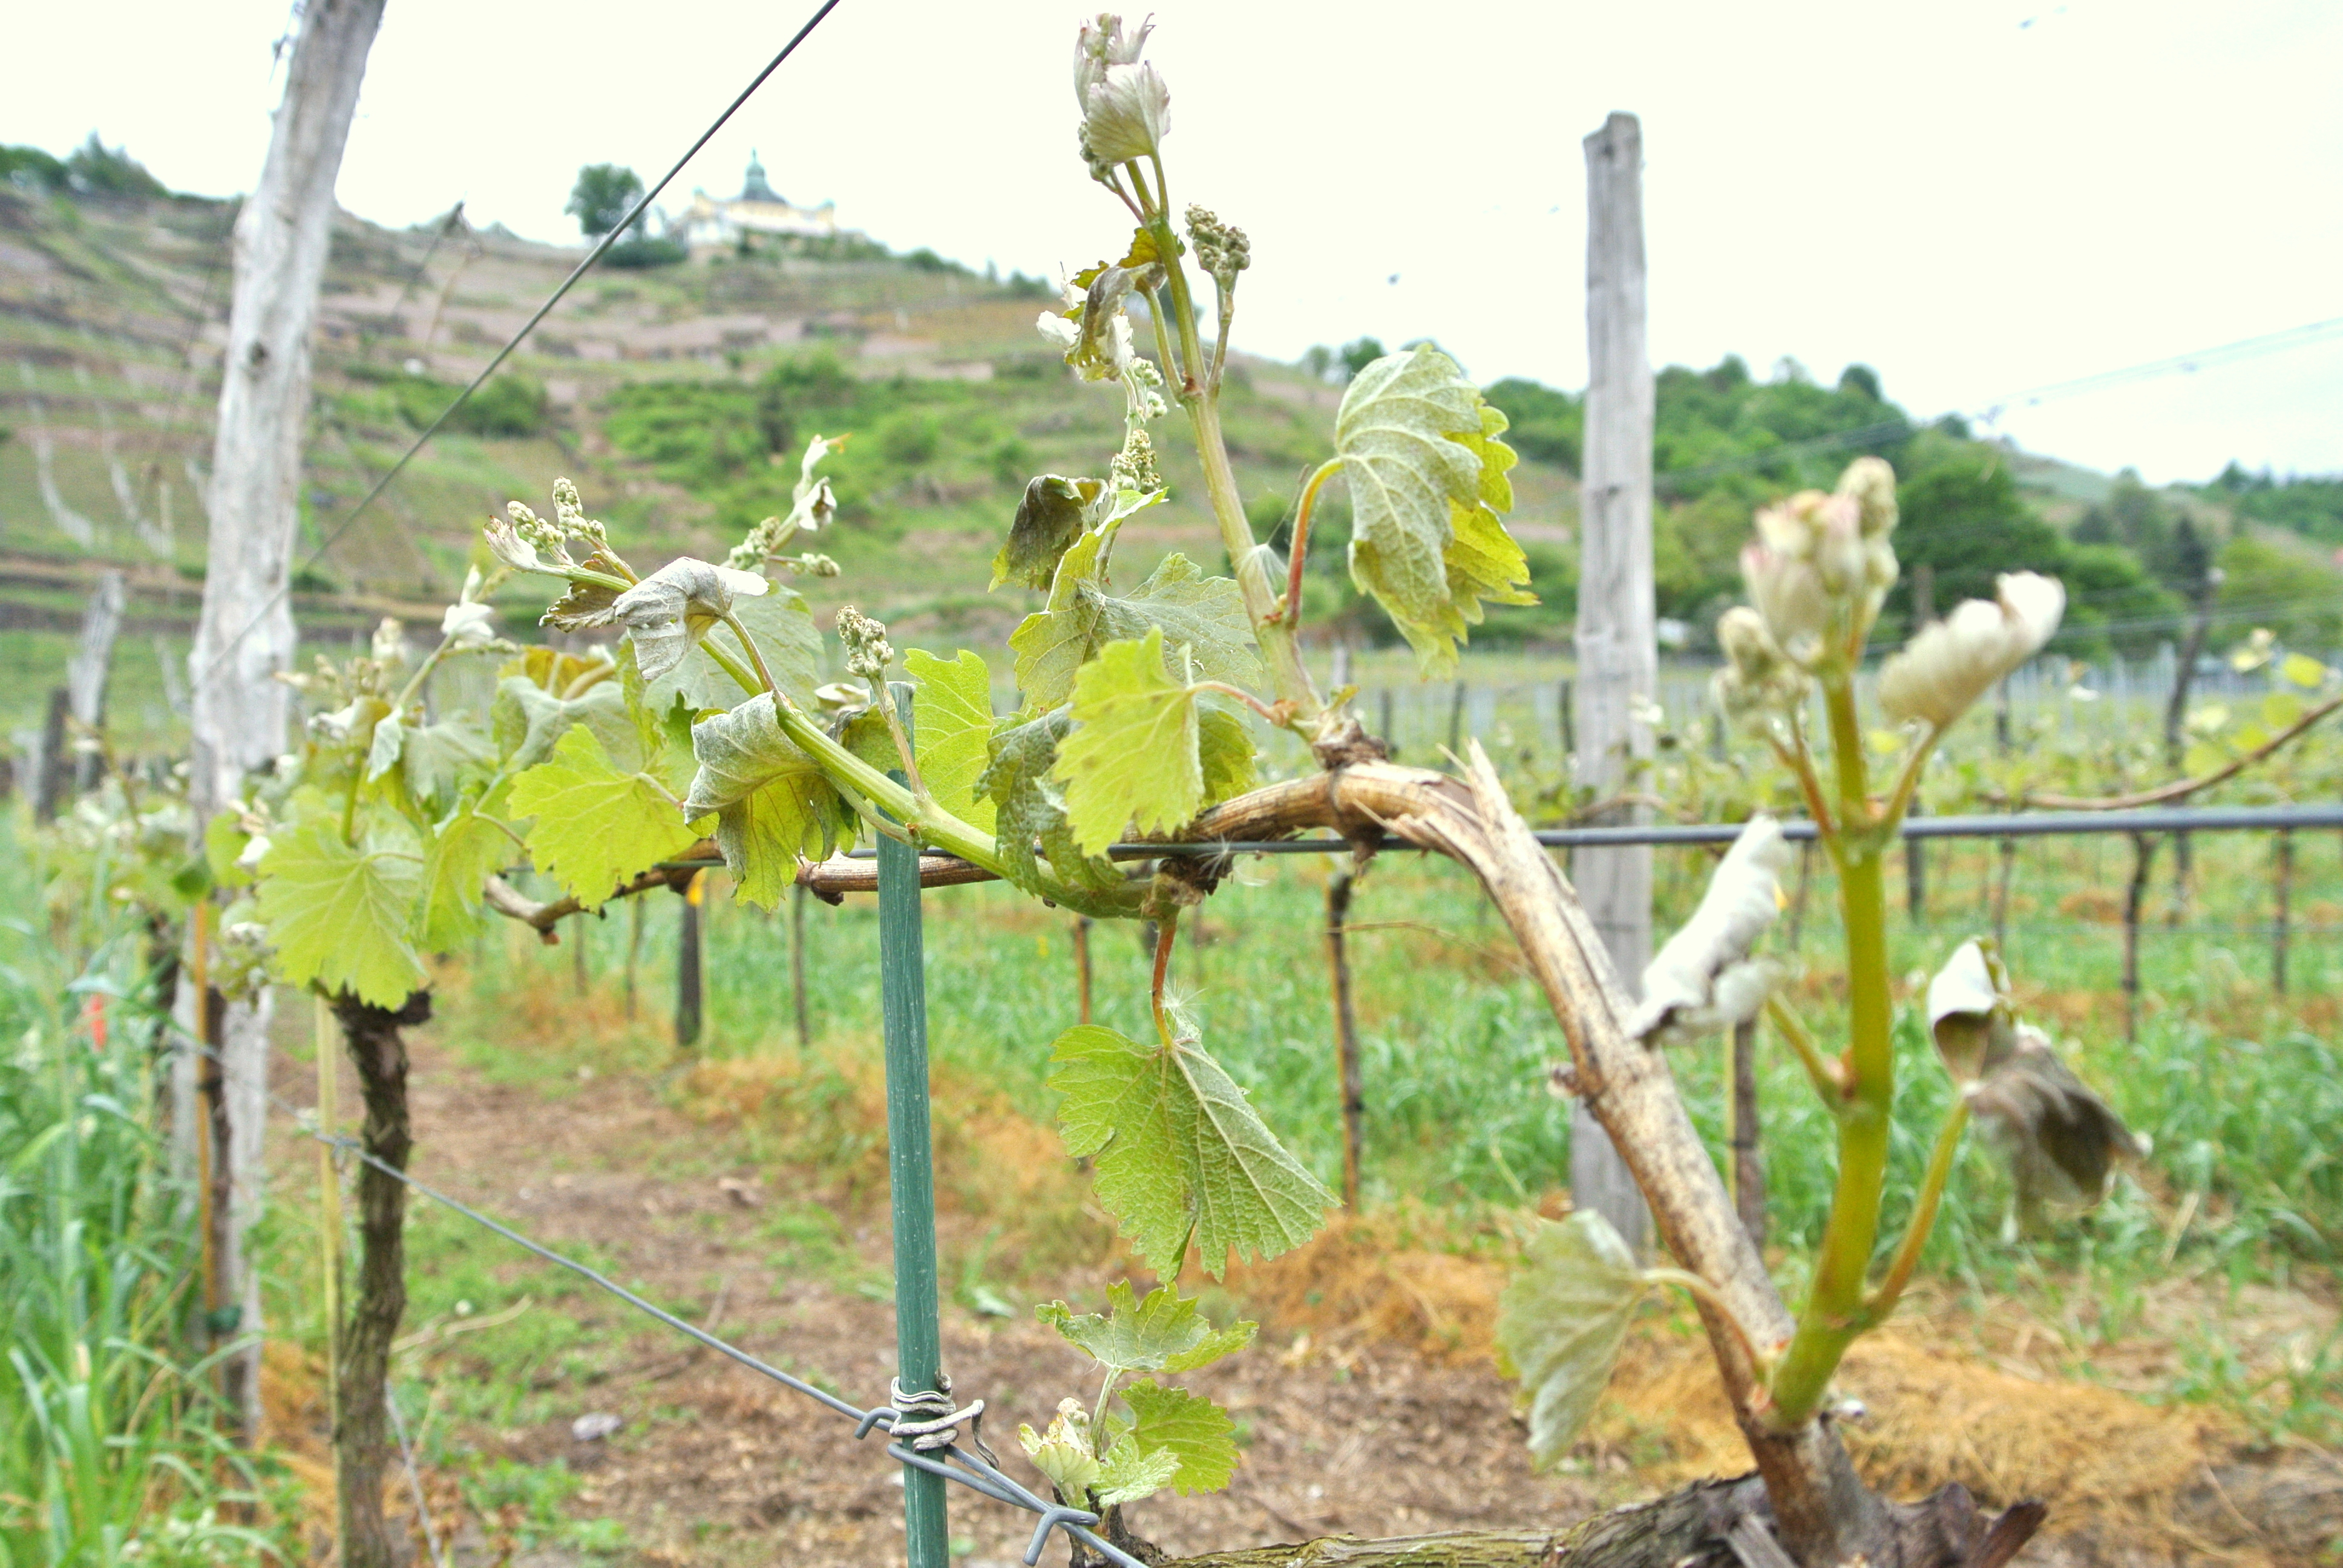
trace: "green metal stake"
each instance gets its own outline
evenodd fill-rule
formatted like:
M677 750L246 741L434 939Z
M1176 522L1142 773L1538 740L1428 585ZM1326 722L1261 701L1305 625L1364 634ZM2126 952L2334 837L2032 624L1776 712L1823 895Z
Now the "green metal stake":
M907 1395L939 1388L940 1346L921 910L917 849L883 835L877 843L878 897L900 1384ZM908 1466L903 1473L909 1568L949 1568L945 1482L940 1476ZM907 737L912 732L911 686L898 682L887 688Z

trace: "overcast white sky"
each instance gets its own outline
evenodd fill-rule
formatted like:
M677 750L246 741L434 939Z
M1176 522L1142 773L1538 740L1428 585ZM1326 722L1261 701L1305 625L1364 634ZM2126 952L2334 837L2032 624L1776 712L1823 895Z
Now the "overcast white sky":
M2005 393L2343 316L2343 5L2097 0L1783 5L1161 0L1151 53L1172 85L1171 191L1250 229L1255 259L1236 317L1239 346L1279 357L1354 337L1436 337L1483 380L1513 373L1583 384L1584 161L1578 141L1614 108L1643 117L1654 361L1705 364L1735 351L1760 370L1790 355L1827 380L1852 358L1876 366L1890 395L1920 413L1978 409ZM973 264L1055 273L1117 252L1128 222L1078 164L1069 65L1077 6L1030 0L848 0L669 190L674 206L698 184L730 195L752 146L791 200L836 200L841 220L901 249L925 244ZM339 185L344 205L380 223L417 223L464 197L473 218L547 240L576 237L560 207L580 163L617 160L654 179L799 24L812 2L389 0ZM0 139L62 150L96 128L176 187L221 195L250 186L282 83L268 49L288 25L285 0L131 1L105 14L40 5L13 18ZM2045 406L2002 421L2027 447L2159 480L2207 477L2227 460L2304 471L2343 471L2343 334L2313 347Z

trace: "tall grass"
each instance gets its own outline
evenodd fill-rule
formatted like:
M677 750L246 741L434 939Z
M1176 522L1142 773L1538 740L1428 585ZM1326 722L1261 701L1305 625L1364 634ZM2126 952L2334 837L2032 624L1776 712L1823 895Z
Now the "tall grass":
M101 942L88 962L72 973L47 934L10 921L0 931L0 1563L8 1566L250 1563L280 1556L267 1534L231 1517L258 1512L257 1474L221 1435L206 1365L180 1348L199 1262L194 1221L180 1210L151 1121L161 1037L135 943L125 934Z

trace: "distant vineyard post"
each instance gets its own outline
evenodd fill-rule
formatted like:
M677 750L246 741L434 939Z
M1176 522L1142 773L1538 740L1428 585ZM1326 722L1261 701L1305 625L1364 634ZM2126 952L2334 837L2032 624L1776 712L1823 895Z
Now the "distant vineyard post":
M1578 596L1575 781L1601 797L1630 789L1635 763L1654 751L1652 727L1636 714L1656 696L1657 672L1652 528L1652 450L1655 392L1646 350L1646 284L1642 218L1640 125L1634 116L1615 113L1584 142L1589 215L1586 290L1590 379L1586 400L1581 491L1581 588ZM1651 957L1652 851L1647 846L1583 849L1573 858L1573 873L1586 910L1621 976L1639 976ZM1571 1190L1576 1206L1600 1212L1640 1255L1651 1231L1645 1201L1603 1128L1583 1101L1573 1101ZM1607 820L1634 823L1643 813L1625 806Z

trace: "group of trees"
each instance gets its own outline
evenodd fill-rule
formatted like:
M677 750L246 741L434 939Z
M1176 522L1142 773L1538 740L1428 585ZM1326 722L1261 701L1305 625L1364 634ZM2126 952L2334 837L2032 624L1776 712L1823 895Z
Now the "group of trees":
M1851 455L1883 456L1899 475L1897 553L1907 568L1884 610L1882 627L1893 635L1966 598L1992 598L1995 573L2021 568L2059 577L2069 588L2069 613L2056 647L2082 658L2117 650L2135 657L2171 639L2204 592L2216 588L2222 626L2270 625L2294 643L2327 648L2343 635L2333 602L2338 584L2311 554L2246 525L2258 522L2286 527L2311 539L2343 539L2343 479L2273 481L2232 468L2197 494L2227 510L2237 526L2127 471L2062 532L2026 495L2003 446L1976 439L1956 417L1925 424L1885 397L1875 371L1853 364L1827 387L1788 361L1763 381L1735 355L1705 370L1670 366L1656 376L1654 569L1660 613L1702 629L1740 592L1737 558L1753 508L1788 488L1823 487ZM1583 398L1528 379L1512 378L1490 386L1487 397L1513 421L1506 438L1526 456L1577 471ZM1558 559L1535 575L1544 606L1494 614L1490 635L1552 635L1569 622L1572 608L1553 596L1570 585Z
M42 192L149 198L168 196L169 189L122 147L106 147L94 130L85 143L61 159L37 147L26 146L0 146L0 179L21 189Z
M588 239L598 239L619 227L647 190L641 179L630 167L605 163L581 166L564 212L578 219L582 232ZM689 256L684 246L672 238L650 236L642 217L636 218L628 237L611 246L603 259L605 265L620 267L645 267L679 263Z

